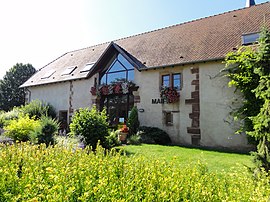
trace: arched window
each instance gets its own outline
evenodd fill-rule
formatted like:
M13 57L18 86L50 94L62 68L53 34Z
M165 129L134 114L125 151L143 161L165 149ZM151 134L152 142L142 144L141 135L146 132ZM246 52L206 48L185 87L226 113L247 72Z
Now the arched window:
M109 67L100 80L100 84L109 84L114 83L120 81L133 81L134 79L134 67L119 53L112 63L111 63Z

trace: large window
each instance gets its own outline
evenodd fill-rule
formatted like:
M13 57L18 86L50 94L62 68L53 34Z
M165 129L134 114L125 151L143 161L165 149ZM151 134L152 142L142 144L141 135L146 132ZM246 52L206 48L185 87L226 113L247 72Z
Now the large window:
M134 97L130 91L126 94L118 94L102 95L100 103L101 108L106 107L110 125L116 126L120 122L124 120L126 121L129 113L134 105ZM105 72L101 73L100 85L101 84L109 85L117 82L130 81L134 81L134 68L126 58L124 58L119 52L116 56L112 63L106 68Z
M173 73L175 74L170 74L162 75L161 78L161 85L164 87L172 87L178 90L182 89L181 88L181 74L179 73Z
M103 84L110 84L119 81L133 81L134 79L134 67L120 54L118 54L114 61L111 64L107 70L103 75L101 78L100 83Z

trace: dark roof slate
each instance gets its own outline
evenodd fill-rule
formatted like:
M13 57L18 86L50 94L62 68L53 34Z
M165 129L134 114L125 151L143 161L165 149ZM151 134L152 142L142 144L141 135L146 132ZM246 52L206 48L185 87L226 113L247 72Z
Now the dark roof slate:
M223 59L226 54L241 45L241 36L246 33L259 32L264 23L270 28L270 2L269 2L229 12L188 22L141 34L112 41L118 46L138 64L142 64L141 69L174 65L180 64L193 63L205 61ZM111 43L105 43L78 50L72 51L67 53L45 66L29 79L22 87L44 84L76 79L87 78L88 74L79 72L87 63L96 62ZM60 76L64 69L71 66L77 66L72 75L65 76ZM42 75L51 69L57 70L49 79L41 79Z

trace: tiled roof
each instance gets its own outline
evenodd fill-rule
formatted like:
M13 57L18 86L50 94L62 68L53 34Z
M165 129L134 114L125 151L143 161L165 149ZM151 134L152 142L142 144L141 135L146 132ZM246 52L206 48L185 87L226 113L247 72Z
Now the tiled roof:
M144 65L143 69L148 68L167 66L179 64L193 63L205 61L223 59L226 54L241 45L241 35L247 33L259 32L263 24L270 27L270 2L261 4L229 12L188 22L145 33L117 40L113 42L120 47L140 63ZM56 59L44 67L29 79L22 87L37 85L76 79L85 78L88 76L87 72L80 73L87 63L96 62L110 44L110 42L94 46L69 52ZM67 68L73 66L78 66L71 75L61 76L62 72ZM52 69L56 71L49 79L41 79L44 74Z

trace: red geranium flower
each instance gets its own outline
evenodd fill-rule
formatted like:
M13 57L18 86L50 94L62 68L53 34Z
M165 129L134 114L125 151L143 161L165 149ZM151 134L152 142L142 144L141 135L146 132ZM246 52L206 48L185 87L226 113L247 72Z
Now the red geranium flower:
M108 95L109 91L108 86L103 86L101 90L103 95Z
M115 86L114 91L116 94L120 94L122 89L121 87L121 83L117 83Z
M125 125L123 125L123 127L119 130L124 133L128 133L129 132L129 128Z

